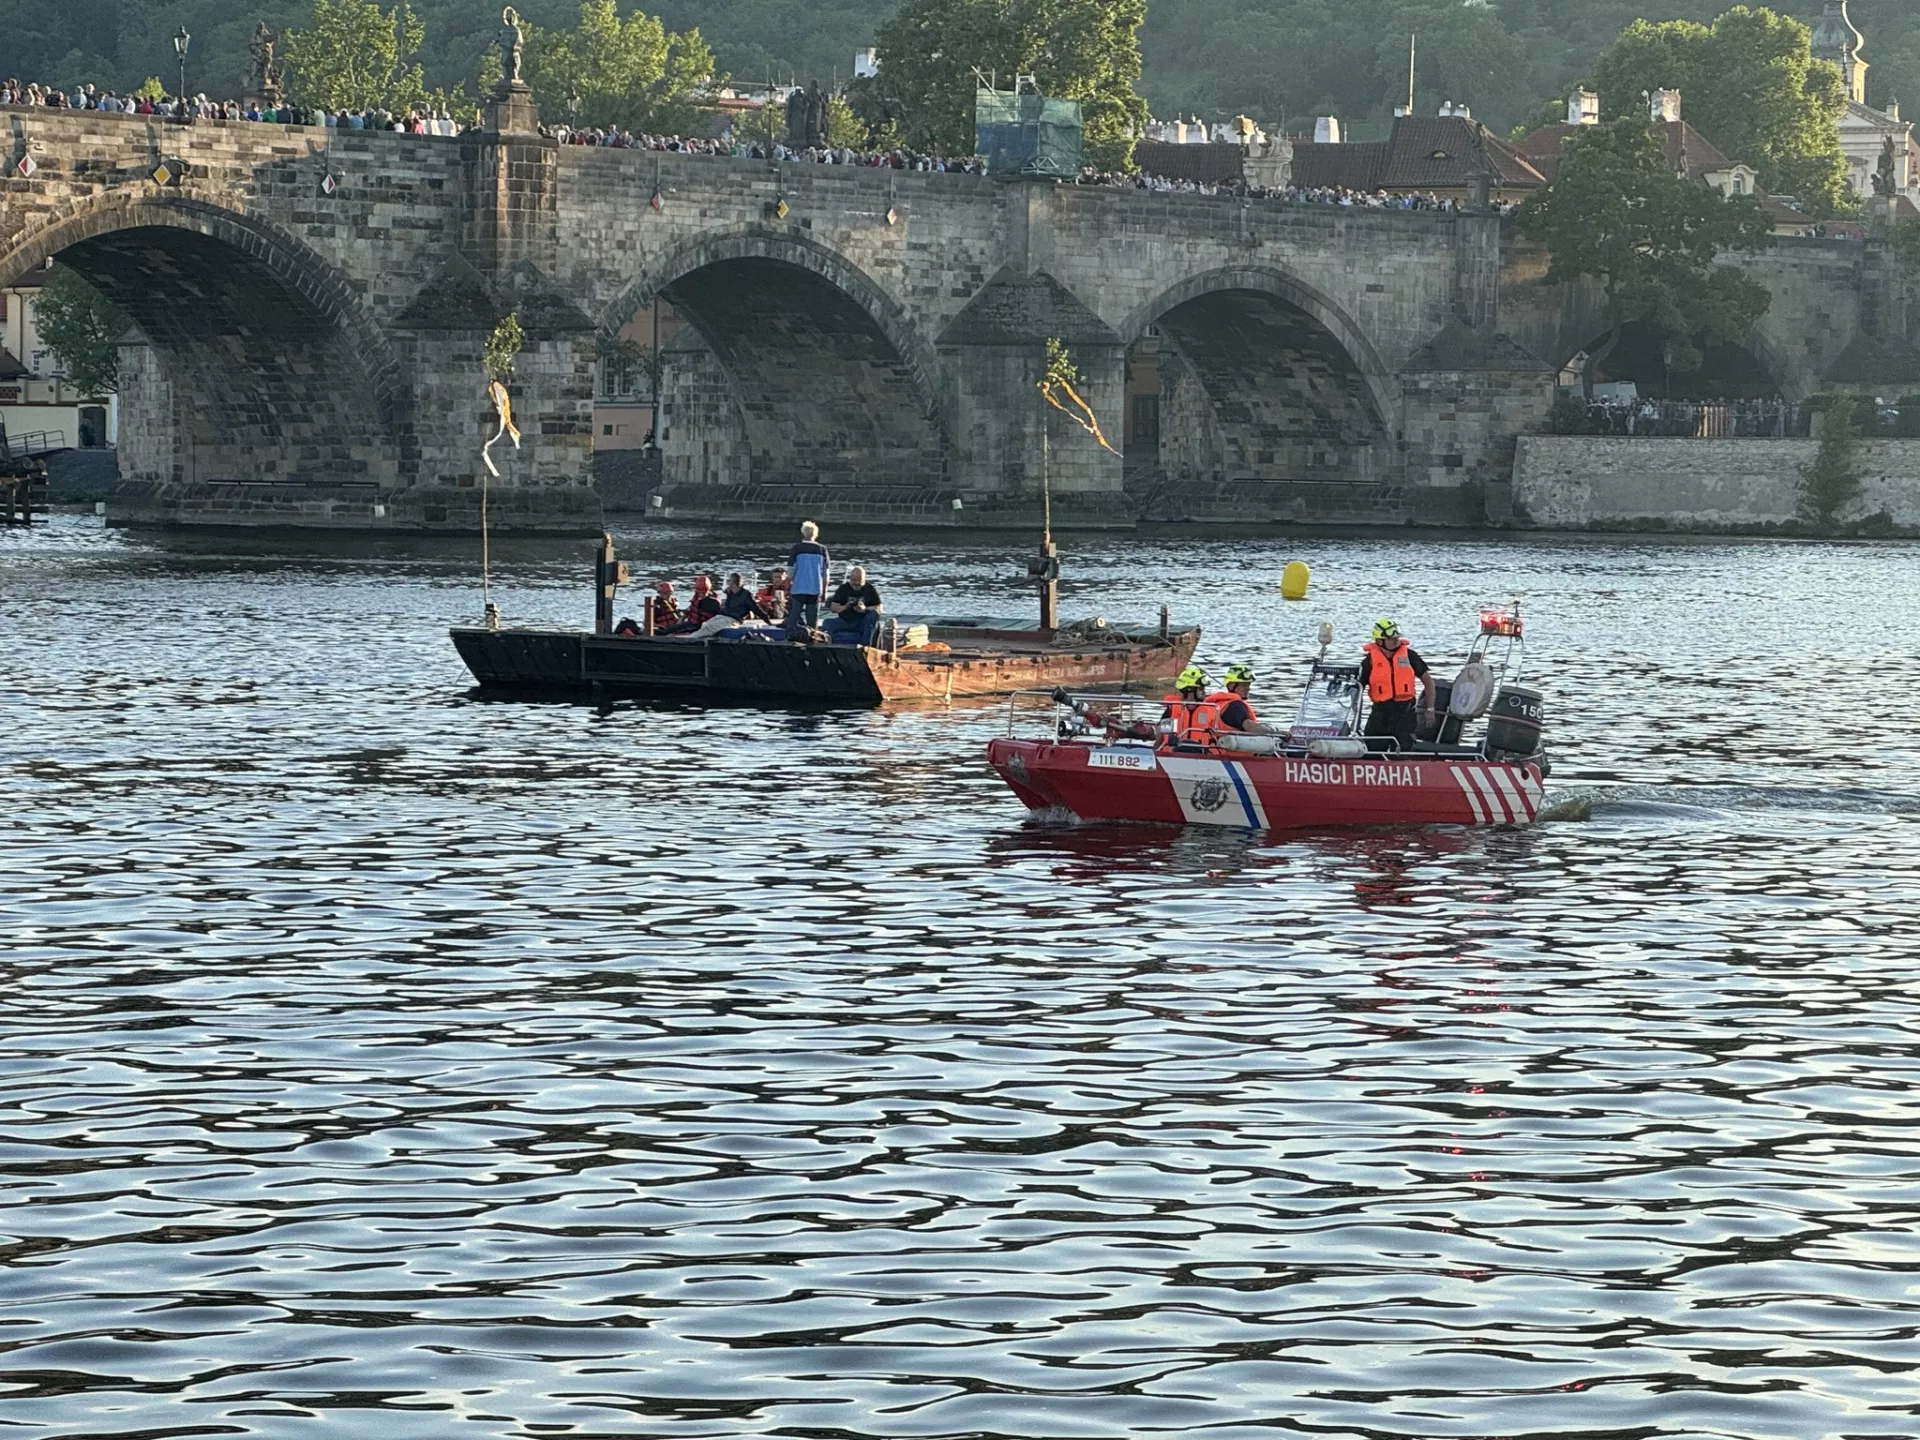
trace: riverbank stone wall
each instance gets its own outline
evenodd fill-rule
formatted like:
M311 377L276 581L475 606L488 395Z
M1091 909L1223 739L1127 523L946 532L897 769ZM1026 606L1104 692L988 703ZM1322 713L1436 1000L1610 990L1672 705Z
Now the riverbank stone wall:
M1512 487L1513 524L1545 529L1642 529L1705 533L1757 533L1796 524L1802 476L1817 454L1818 441L1771 439L1686 439L1525 436L1518 440ZM1844 525L1884 516L1882 523L1897 530L1920 532L1920 440L1866 440L1857 452L1863 494L1839 519Z

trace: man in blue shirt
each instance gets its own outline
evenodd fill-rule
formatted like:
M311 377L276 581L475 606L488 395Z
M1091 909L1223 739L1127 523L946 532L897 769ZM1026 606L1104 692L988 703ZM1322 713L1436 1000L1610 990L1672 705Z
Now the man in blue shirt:
M818 629L821 600L826 592L831 563L829 551L817 541L818 526L809 519L800 525L800 540L791 551L787 567L793 576L787 618L789 628Z

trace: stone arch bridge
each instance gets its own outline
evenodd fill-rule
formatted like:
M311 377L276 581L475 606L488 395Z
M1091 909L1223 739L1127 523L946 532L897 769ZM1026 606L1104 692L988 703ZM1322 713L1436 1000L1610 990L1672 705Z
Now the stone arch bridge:
M658 294L691 322L662 360L664 511L777 519L800 513L945 523L1027 519L1037 505L1044 424L1049 481L1061 513L1086 523L1130 523L1150 499L1165 513L1244 518L1470 518L1481 482L1504 480L1514 435L1541 423L1557 366L1592 330L1592 296L1540 285L1539 267L1488 214L1359 211L935 174L555 145L533 131L520 98L493 106L488 127L457 139L36 109L0 111L0 285L57 257L117 300L136 322L121 352L123 514L156 522L471 527L477 510L481 442L490 427L479 358L492 325L512 307L529 335L513 387L526 443L490 485L494 520L505 528L586 529L599 523L590 477L594 375L599 349ZM1040 406L1035 388L1047 337L1065 339L1117 447L1130 357L1151 336L1159 367L1159 440L1124 461ZM1819 333L1756 338L1801 390L1860 332L1857 262L1780 266L1787 324Z

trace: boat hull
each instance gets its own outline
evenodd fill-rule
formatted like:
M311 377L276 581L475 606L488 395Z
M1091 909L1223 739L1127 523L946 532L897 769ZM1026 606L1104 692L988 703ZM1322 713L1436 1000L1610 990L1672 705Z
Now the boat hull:
M1199 638L1198 630L1176 632L1163 641L1132 638L1080 645L1048 646L1029 633L987 630L955 635L951 651L891 653L866 647L598 635L577 631L456 627L449 633L481 691L508 696L562 699L680 699L709 704L871 706L894 700L942 700L1062 686L1077 690L1169 682L1188 661Z
M1234 754L1211 750L1172 754L1142 745L1097 745L1005 738L990 741L987 760L1031 810L1064 810L1086 820L1209 825L1262 831L1406 825L1514 826L1532 824L1543 802L1543 777L1539 763L1432 755L1342 760Z

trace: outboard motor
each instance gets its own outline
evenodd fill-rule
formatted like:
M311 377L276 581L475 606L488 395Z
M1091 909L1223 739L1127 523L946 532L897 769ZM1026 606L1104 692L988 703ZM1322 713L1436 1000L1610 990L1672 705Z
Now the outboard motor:
M1516 685L1502 686L1493 703L1488 722L1485 751L1489 759L1516 760L1529 758L1540 752L1545 721L1544 698L1539 691Z

